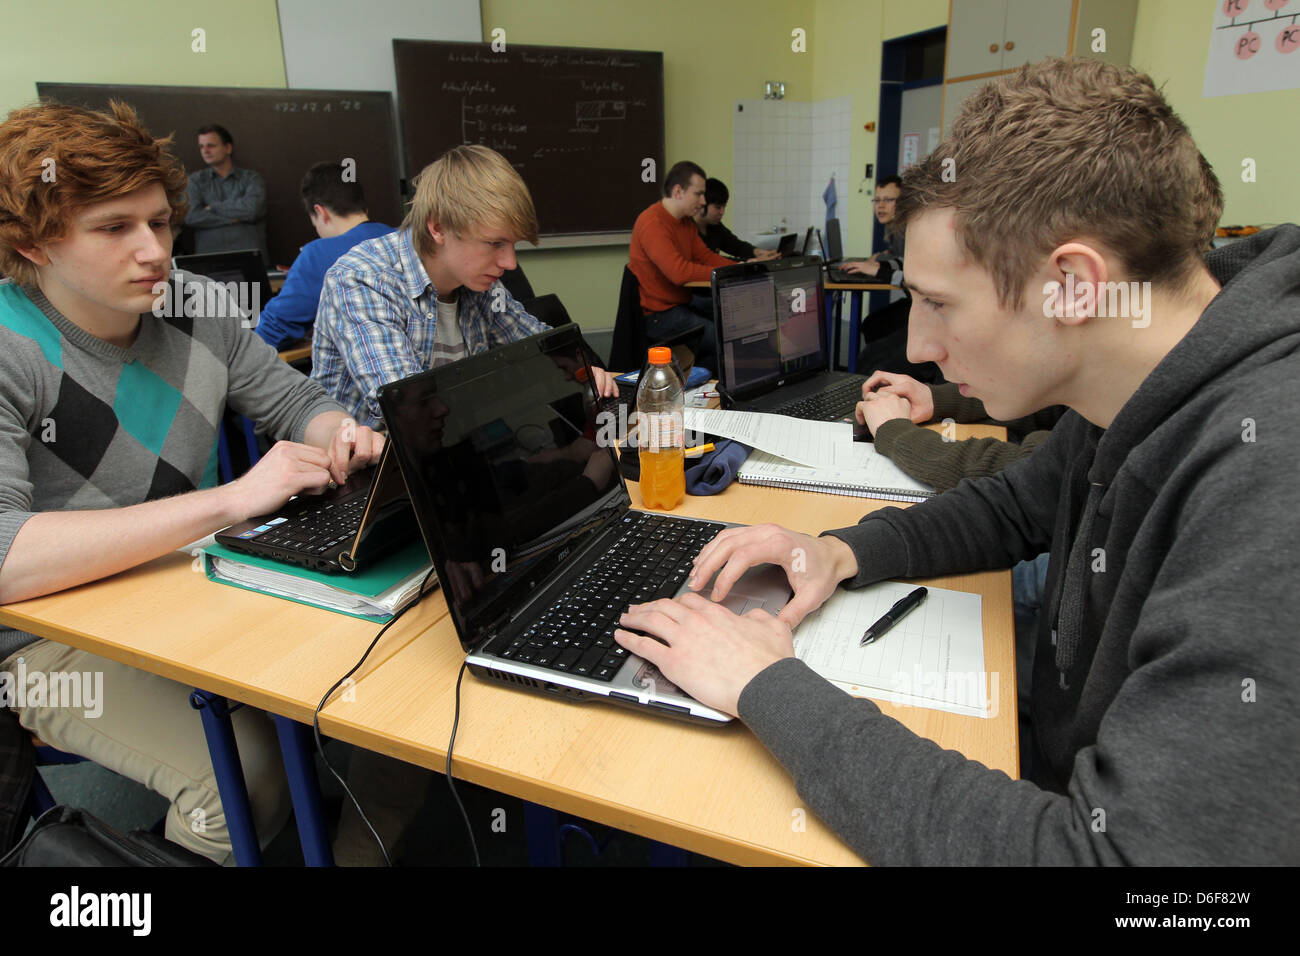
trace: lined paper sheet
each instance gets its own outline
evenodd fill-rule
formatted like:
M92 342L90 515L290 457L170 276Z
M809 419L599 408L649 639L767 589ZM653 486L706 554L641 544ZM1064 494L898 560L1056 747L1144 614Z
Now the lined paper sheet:
M732 410L689 408L685 408L685 429L723 436L799 464L830 468L852 466L853 425L843 422L818 422L802 420L780 415Z
M829 600L801 623L794 633L795 655L815 671L852 695L979 717L995 716L998 697L998 674L986 675L984 666L981 595L928 586L927 599L896 626L866 648L858 646L863 633L898 600L916 588L913 584L884 582L859 590L837 589Z

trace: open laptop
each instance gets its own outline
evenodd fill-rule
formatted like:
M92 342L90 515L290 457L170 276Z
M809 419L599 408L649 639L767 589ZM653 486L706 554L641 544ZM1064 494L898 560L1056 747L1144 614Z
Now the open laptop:
M871 277L860 273L847 272L842 268L846 260L843 255L841 230L839 220L835 218L827 221L825 243L822 247L825 252L826 281L836 283L862 283L872 281ZM818 236L820 245L821 236L819 232Z
M830 370L821 263L815 259L801 257L742 264L716 269L711 276L715 323L718 339L719 391L728 405L745 410L778 413L811 420L839 420L853 413L866 377Z
M785 256L791 255L795 252L796 244L798 237L798 233L790 233L782 236L778 243L777 250L778 254Z
M237 283L244 294L236 297L236 301L250 312L255 324L260 317L261 308L272 298L269 276L260 252L256 249L194 254L173 257L172 264L174 268L208 278L226 285Z
M391 443L386 443L378 464L352 474L346 484L321 495L298 495L277 511L232 526L214 536L219 543L240 552L327 572L352 572L405 545L418 534L402 472L391 450Z
M813 256L820 256L822 251L820 231L814 226L810 226L806 231L800 254L806 257Z
M431 554L471 671L480 678L539 694L577 701L597 700L714 726L731 718L688 697L649 664L617 645L612 636L627 605L680 594L694 557L726 524L632 510L610 438L598 431L596 396L576 326L568 325L380 387L378 396L421 531ZM759 606L776 614L791 596L783 569L767 564L744 575L725 603L739 613Z

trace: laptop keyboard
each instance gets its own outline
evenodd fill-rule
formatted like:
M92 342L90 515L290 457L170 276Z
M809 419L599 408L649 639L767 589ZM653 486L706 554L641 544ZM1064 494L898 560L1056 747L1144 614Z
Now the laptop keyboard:
M257 538L259 544L273 545L308 555L323 555L356 535L369 499L368 492L344 500L319 503L309 506Z
M502 638L503 647L487 649L497 656L606 681L611 681L630 652L616 643L613 637L619 618L629 605L672 596L689 575L693 560L706 543L724 528L723 524L684 520L641 512L628 512L622 519L624 530L620 539L557 600L536 622L512 639Z
M851 413L861 399L861 380L851 379L830 387L827 390L771 409L773 413L806 420L821 421L831 421L840 419Z

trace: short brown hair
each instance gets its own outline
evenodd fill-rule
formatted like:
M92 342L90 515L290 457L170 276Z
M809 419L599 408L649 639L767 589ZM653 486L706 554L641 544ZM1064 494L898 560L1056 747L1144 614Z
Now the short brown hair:
M538 244L538 224L532 198L521 176L500 153L480 145L460 145L449 150L422 171L415 181L416 193L402 226L412 231L417 252L427 255L436 255L436 246L427 229L428 222L438 222L447 230L460 234L477 225L500 225L519 238Z
M119 197L158 182L166 191L173 227L182 224L187 211L187 178L182 164L167 150L172 138L154 139L130 106L114 100L107 112L50 102L14 109L0 126L0 271L24 283L36 280L36 268L16 249L56 242L67 234L74 213L81 207Z
M1046 254L1070 239L1091 238L1104 244L1123 260L1128 279L1179 288L1186 283L1209 247L1224 204L1219 182L1184 125L1147 74L1093 60L1054 58L1027 65L1014 74L991 81L965 101L949 135L925 160L906 171L892 231L901 234L909 220L929 208L952 208L956 214L957 240L972 260L993 275L1003 307L1018 308L1028 279Z
M662 187L664 196L670 198L676 186L680 186L684 189L688 188L692 180L696 175L705 180L707 189L707 177L702 167L692 161L682 160L673 165L666 176Z

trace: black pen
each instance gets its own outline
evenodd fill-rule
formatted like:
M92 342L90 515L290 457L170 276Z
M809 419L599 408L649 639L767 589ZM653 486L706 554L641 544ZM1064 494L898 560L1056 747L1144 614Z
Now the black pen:
M889 611L865 631L860 642L860 647L865 646L875 641L894 626L904 617L922 603L928 593L926 587L919 587L914 590L893 604Z

